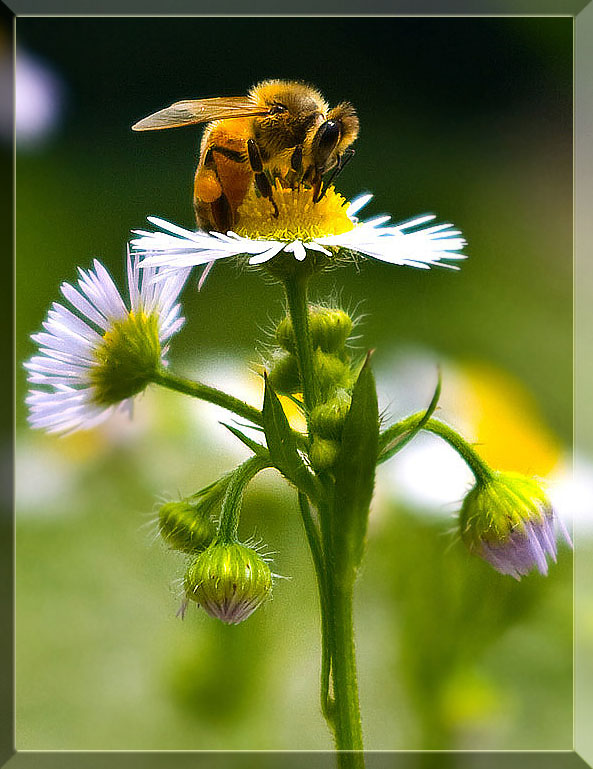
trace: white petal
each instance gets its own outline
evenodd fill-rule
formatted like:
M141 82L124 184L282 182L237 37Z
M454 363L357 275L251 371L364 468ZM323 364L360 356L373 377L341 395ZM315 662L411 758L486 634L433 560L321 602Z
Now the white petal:
M252 256L249 260L249 265L257 265L268 261L278 254L283 248L284 244L280 243L276 243L266 251L264 251L259 254Z
M285 251L294 254L295 259L299 261L305 260L306 256L306 250L301 241L296 240L291 243L285 246Z
M314 241L309 241L302 244L308 249L317 251L323 253L328 256L332 256L332 252L322 246Z
M372 199L373 195L369 193L370 194L363 194L354 199L350 204L346 212L347 216L351 218L366 205Z

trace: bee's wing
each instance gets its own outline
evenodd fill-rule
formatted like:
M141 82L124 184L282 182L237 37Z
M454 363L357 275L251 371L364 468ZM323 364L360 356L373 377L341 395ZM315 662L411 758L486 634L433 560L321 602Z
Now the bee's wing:
M188 100L177 102L166 108L154 113L134 124L131 129L136 131L165 129L213 121L222 119L259 116L266 115L269 110L257 106L249 97L219 97L200 100Z

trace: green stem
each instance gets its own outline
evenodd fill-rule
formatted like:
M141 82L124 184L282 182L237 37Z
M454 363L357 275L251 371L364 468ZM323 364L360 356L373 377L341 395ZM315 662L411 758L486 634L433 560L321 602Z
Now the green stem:
M239 399L213 387L172 374L164 369L162 369L153 375L152 381L166 388L198 398L222 407L261 427L263 423L262 412Z
M334 704L333 726L338 754L338 766L342 769L364 769L364 758L361 720L358 694L352 611L353 589L353 581L340 581L332 578L328 595L328 607L332 652L332 673Z
M440 420L430 419L423 425L422 429L437 435L451 445L464 460L474 475L478 482L485 483L491 480L493 476L492 470L469 443L455 430ZM425 416L425 412L419 412L391 426L380 436L380 447L384 453L380 453L378 463L381 463L390 457L390 452L384 451L386 447L399 437L413 430L416 426Z
M355 573L353 569L340 569L341 578L338 577L336 560L341 557L335 553L332 531L335 521L330 505L324 504L319 507L323 551L324 551L326 599L321 611L327 624L328 644L331 654L331 673L333 686L332 717L328 722L334 733L339 769L364 769L364 762L361 719L358 695L352 610L353 587Z
M312 556L316 574L321 613L322 657L320 679L321 684L320 691L320 697L322 712L331 728L333 728L333 711L334 703L329 694L329 687L331 668L331 654L329 624L329 620L326 609L328 605L328 594L326 582L324 558L317 525L312 517L307 497L300 491L298 497L300 511Z
M247 485L258 472L270 466L269 458L257 455L247 460L232 473L222 505L221 516L218 532L218 541L224 544L231 544L237 541L237 532L242 501L244 490Z
M299 493L299 503L317 574L322 620L322 652L321 697L322 708L328 724L334 733L339 769L364 769L362 731L358 695L352 610L354 570L342 567L338 579L337 560L348 556L334 551L333 526L337 524L332 506L321 499L318 504L321 541L304 497ZM289 311L294 331L296 350L303 390L303 401L307 417L318 403L318 393L313 361L313 349L309 326L309 314L307 300L307 278L292 275L284 280ZM328 475L323 481L328 491L327 499L333 499L333 479ZM333 699L329 692L330 673L333 686Z
M309 316L307 298L307 277L291 276L285 279L284 283L290 316L292 321L296 344L296 349L303 389L303 400L306 412L310 413L317 403L317 390L313 362L313 351L309 327Z

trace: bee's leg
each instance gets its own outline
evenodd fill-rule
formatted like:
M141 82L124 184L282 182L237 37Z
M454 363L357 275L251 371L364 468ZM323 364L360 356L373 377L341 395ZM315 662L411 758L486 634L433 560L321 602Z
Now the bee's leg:
M331 185L349 162L350 162L353 157L355 153L355 149L348 148L338 157L338 161L329 178L326 184L327 187L332 186Z
M226 155L225 148L210 148L204 158L204 162L197 170L194 183L194 209L198 226L223 232L232 229L234 222L234 214L228 199L224 193L218 174L213 152L216 151Z
M332 171L332 172L327 181L324 182L323 187L317 198L314 198L314 202L319 202L324 196L328 188L333 184L335 180L355 154L355 149L347 149L341 154L337 156L337 162Z
M246 163L246 158L244 153L221 146L217 145L214 145L209 149L208 154L214 152L219 153L228 159L233 161L237 163Z
M274 217L277 218L279 214L278 208L274 200L272 187L268 178L264 171L263 162L259 148L254 139L248 139L247 144L248 156L251 167L254 173L254 177L257 188L263 197L269 200L274 209Z
M223 192L219 197L210 204L211 216L216 226L216 230L220 232L225 233L233 228L233 213L227 197Z
M294 147L290 160L290 167L285 176L286 177L279 177L280 182L283 186L292 190L299 189L303 179L303 148L301 144Z
M323 182L321 174L318 170L315 174L312 185L313 193L313 203L319 202L323 196L325 191L323 188Z
M287 174L285 179L287 186L291 189L299 189L302 182L303 172L303 145L297 145L292 152L290 163L290 169Z
M302 168L303 158L303 145L297 145L294 150L291 157L291 169L296 173L300 172Z

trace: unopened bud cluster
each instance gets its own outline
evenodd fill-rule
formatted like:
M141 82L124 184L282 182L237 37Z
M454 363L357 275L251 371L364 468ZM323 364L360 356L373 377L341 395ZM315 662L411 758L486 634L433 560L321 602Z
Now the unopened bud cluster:
M353 328L353 320L343 309L311 305L309 309L309 329L313 350L313 365L319 403L310 414L311 437L310 458L313 465L318 471L332 468L338 453L343 424L349 409L354 378L347 342ZM275 336L280 349L276 351L269 376L269 381L276 391L283 394L303 392L296 355L296 342L291 319L287 316L278 325Z

